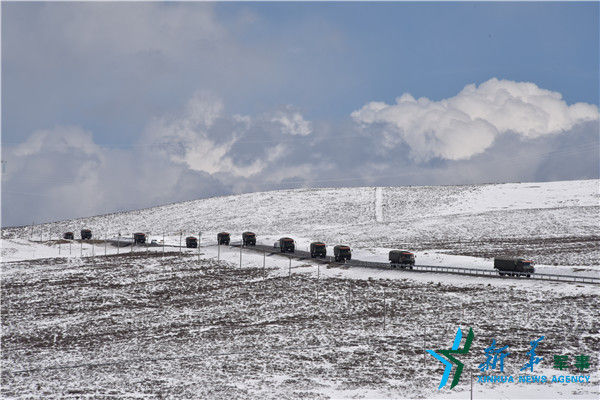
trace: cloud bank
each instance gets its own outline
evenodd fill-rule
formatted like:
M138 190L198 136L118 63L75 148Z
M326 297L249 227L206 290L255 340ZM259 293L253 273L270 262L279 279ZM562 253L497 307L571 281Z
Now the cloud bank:
M299 110L289 104L255 116L228 113L225 102L212 92L198 91L175 113L162 114L148 121L133 145L125 147L100 145L95 140L96 133L77 126L60 126L34 132L21 144L3 147L3 159L7 160L7 171L2 177L2 225L7 226L65 219L140 208L199 198L246 192L305 187L423 185L518 181L535 181L598 178L598 106L579 103L568 106L558 93L542 89L531 83L492 79L478 86L469 85L452 98L435 101L402 94L394 105L370 102L341 121L308 121Z
M598 121L598 106L582 103L567 105L560 94L540 88L533 83L504 80L493 78L477 86L473 84L467 86L455 97L438 101L433 101L424 97L417 99L407 93L397 98L395 105L389 105L379 102L371 102L351 114L353 119L373 132L379 132L385 137L382 143L387 149L408 148L413 159L417 161L427 161L435 157L450 160L467 160L489 149L502 134L513 133L525 140L569 131L576 125L588 122Z

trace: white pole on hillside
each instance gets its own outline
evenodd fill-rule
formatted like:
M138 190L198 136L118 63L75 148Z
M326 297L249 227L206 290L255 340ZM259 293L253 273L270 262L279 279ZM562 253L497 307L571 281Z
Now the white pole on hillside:
M80 242L80 257L82 257L82 251L83 243L83 239L81 239Z
M427 327L425 324L423 334L423 366L425 369L426 361L426 337Z
M182 250L182 231L180 231L180 237L179 252L181 254L179 254L181 258Z
M291 267L292 259L291 255L289 255L289 284L291 287Z
M218 240L218 257L217 261L220 262L220 240Z
M316 264L318 265L317 284L317 286L316 291L317 295L316 297L318 302L319 297L320 279L320 263Z
M163 230L163 236L162 251L162 256L164 259L165 247L165 234Z
M386 320L387 306L385 294L385 292L384 290L383 297L383 327L384 333L386 330Z
M105 239L104 246L105 244L104 248L105 252L105 258L107 255L107 232L105 232Z
M32 240L33 236L33 231L34 221L32 221L30 236L30 240Z
M135 239L134 233L132 233L132 237L131 248L130 253L133 253L134 249Z
M198 247L198 264L200 261L200 253L202 232L200 231L199 230Z
M117 250L117 255L119 255L120 251L120 240L121 234L119 231L118 235Z
M242 253L243 245L241 242L240 247L240 268L242 268Z

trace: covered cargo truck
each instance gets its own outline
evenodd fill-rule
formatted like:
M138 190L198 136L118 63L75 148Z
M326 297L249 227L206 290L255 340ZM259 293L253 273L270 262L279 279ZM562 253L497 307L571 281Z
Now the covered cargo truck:
M74 240L74 233L72 232L67 232L63 234L63 238L67 240Z
M222 233L218 233L217 236L218 245L229 245L230 241L230 234L226 232L220 232Z
M321 257L325 259L327 252L325 243L319 242L312 242L310 245L310 250L311 258Z
M92 231L89 229L82 229L81 232L81 239L84 240L88 240L92 239Z
M296 252L295 251L295 241L291 238L287 237L283 237L279 239L279 244L280 252L283 253L287 252L292 253Z
M196 237L192 236L188 236L187 238L186 236L186 248L197 248L198 246L198 241Z
M500 258L494 258L494 268L498 270L500 276L505 276L503 275L516 276L525 276L530 277L535 271L533 265L535 264L531 261L522 259Z
M393 268L399 267L403 268L409 267L411 270L415 263L415 255L411 252L400 250L391 250L389 253L389 260Z
M136 244L142 244L146 243L146 234L141 232L138 232L133 234L134 242Z
M247 231L248 232L243 232L242 237L243 245L246 246L255 246L256 244L256 237L255 233Z
M337 245L334 247L334 251L335 261L339 262L347 260L351 260L351 249L349 246L345 245Z

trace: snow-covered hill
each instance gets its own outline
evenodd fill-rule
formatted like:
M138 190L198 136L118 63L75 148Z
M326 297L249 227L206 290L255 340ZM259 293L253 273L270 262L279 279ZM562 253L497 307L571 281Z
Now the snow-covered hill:
M353 245L355 259L385 260L389 247L416 249L419 263L493 268L489 255L511 253L534 256L538 271L598 275L598 181L439 187L310 189L259 193L208 199L38 226L2 229L2 398L179 398L183 399L468 398L472 389L474 398L598 399L599 365L598 285L551 282L537 280L424 273L397 269L376 269L322 264L226 246L214 247L217 231L227 230L238 240L243 230L253 230L266 245L282 235L293 236L301 248L316 239ZM83 227L91 228L98 239L145 230L155 238L177 246L181 235L203 233L202 249L152 248L116 248L102 241L72 242L55 240L63 231L78 231ZM449 349L458 327L476 332L469 355L460 355L466 367L457 387L437 389L446 367L428 354L426 349ZM510 347L504 372L481 370L491 343ZM544 337L536 353L542 360L534 372L521 372L533 340ZM578 383L522 381L542 375L548 378L582 377ZM481 383L482 376L514 377L515 382ZM569 356L569 369L555 369L554 356ZM574 357L590 356L590 366L576 367Z
M217 232L228 231L236 241L244 230L256 231L259 243L268 244L282 235L292 236L301 244L320 239L331 245L345 243L357 249L369 250L395 248L405 248L421 252L433 250L451 254L487 257L503 254L533 258L538 263L551 265L596 266L600 264L599 190L600 180L580 181L470 185L464 186L302 189L254 193L197 200L146 209L19 228L2 229L2 239L20 239L46 240L59 237L65 231L75 231L77 237L80 229L86 227L92 229L96 238L114 237L118 235L129 236L134 232L147 232L154 238L179 241L179 231L186 235L202 233L204 244L215 243Z

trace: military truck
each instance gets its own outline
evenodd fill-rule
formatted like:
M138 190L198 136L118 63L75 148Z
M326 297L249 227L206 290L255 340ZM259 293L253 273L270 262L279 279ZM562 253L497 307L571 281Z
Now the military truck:
M223 244L224 245L229 245L230 241L230 234L226 232L222 232L217 234L217 240L219 245Z
M412 270L415 263L415 255L411 252L400 250L391 250L389 253L389 259L392 268L397 268L395 267L400 266L400 268L404 268L408 267Z
M280 252L283 253L287 252L294 253L295 251L295 241L291 238L287 237L283 237L279 239L279 244Z
M83 240L87 240L92 239L92 231L89 229L82 229L81 232L81 239Z
M146 234L144 233L138 232L133 234L134 244L142 244L146 243Z
M256 244L256 237L255 233L247 231L248 232L243 232L242 237L243 245L246 246L255 246Z
M351 249L349 246L343 245L337 245L334 247L334 251L335 261L339 262L347 260L351 260Z
M198 241L196 237L192 236L188 236L187 238L186 236L186 248L197 248L198 246Z
M63 234L63 238L67 240L74 240L74 233L72 232L67 232Z
M535 272L534 263L531 261L522 259L500 258L494 258L494 268L498 270L500 276L505 276L503 275L514 276L527 276L528 278Z
M325 243L319 242L312 242L310 245L310 250L311 258L321 257L325 259L327 252Z

